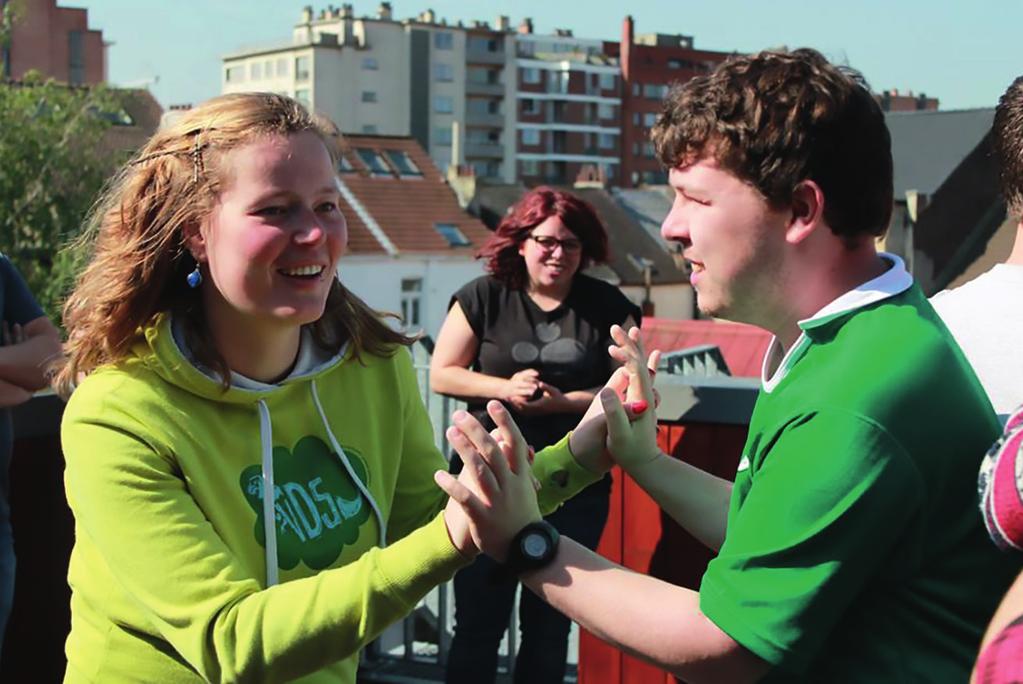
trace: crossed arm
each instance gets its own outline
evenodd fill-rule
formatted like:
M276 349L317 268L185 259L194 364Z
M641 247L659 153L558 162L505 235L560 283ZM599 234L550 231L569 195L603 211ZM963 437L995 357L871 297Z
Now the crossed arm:
M16 325L4 331L5 343L0 349L0 407L14 406L28 400L34 391L44 388L48 383L47 366L61 354L60 334L47 317L41 316L21 326Z
M731 638L699 611L699 593L624 569L568 539L563 537L555 560L544 568L522 575L522 582L543 599L588 630L617 647L689 681L757 681L770 666ZM434 477L457 505L449 505L446 516L464 515L477 548L500 561L505 558L510 540L524 525L541 518L529 474L525 443L507 412L495 401L487 407L498 428L490 435L471 416L460 414L446 436L467 465L459 480L440 472ZM629 416L617 392L604 388L595 404L604 412L607 428L606 446L618 461L676 520L717 549L723 540L730 485L667 457L656 446L656 419L652 412ZM616 344L610 354L624 363L630 381L624 397L630 402L642 399L653 405L653 393L637 331L627 334L617 326L611 330ZM571 446L579 462L591 467L600 461L589 452L605 446L592 443L592 434L577 438L574 432ZM593 419L591 408L581 425Z

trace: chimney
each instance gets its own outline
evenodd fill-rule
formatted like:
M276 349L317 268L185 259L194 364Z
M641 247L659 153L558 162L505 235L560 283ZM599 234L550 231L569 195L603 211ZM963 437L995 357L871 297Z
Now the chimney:
M344 19L352 19L354 15L353 6L352 4L343 4L340 9L339 14L339 18Z
M312 6L308 5L302 8L300 16L300 23L308 24L313 21L314 13Z
M460 124L457 120L452 122L452 149L451 164L457 167L461 167L463 163L462 154L462 143L460 133Z
M382 20L388 21L392 20L392 6L390 2L381 2L378 8L377 13L377 19Z
M420 13L419 18L422 23L431 24L435 23L436 17L435 13L432 9L428 9Z
M532 34L534 29L533 28L533 23L531 18L527 17L527 18L522 19L520 23L517 28L517 32L520 34Z
M623 19L622 36L620 46L620 66L624 83L628 84L630 80L630 70L631 50L634 43L634 25L632 15L628 15ZM627 98L630 91L626 87L624 90Z
M510 21L508 16L504 15L499 15L495 23L495 30L502 32L507 32L510 28Z

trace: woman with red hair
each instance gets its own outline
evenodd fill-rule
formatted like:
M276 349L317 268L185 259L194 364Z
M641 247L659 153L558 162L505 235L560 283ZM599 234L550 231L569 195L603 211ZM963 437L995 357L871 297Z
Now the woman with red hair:
M492 429L484 404L494 398L508 406L528 443L537 450L561 440L574 426L613 371L607 352L610 326L616 323L628 328L640 322L641 311L613 286L580 273L591 264L607 261L607 233L591 206L569 193L540 186L526 194L508 213L477 256L485 260L489 274L472 281L455 293L439 335L431 365L431 386L433 391L467 400L469 412ZM498 648L511 612L518 580L500 576L490 558L481 557L455 576L456 627L448 659L447 683L492 683L496 677ZM515 681L536 684L563 682L570 620L530 593L523 592L520 605L521 644L515 666ZM595 549L607 517L610 480L606 478L577 495L547 519L563 533ZM452 457L452 472L462 469L459 457Z

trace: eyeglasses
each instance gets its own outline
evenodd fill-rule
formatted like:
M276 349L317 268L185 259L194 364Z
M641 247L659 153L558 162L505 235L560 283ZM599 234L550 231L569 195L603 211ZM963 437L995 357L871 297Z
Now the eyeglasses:
M528 237L534 241L544 252L553 252L559 245L565 253L576 253L581 251L583 245L579 240L573 239L560 239L550 236L539 236L530 234Z

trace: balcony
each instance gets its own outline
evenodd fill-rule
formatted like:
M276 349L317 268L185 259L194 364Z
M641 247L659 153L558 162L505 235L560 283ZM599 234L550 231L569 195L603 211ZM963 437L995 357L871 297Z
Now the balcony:
M466 95L478 95L503 97L505 90L504 84L500 83L486 83L480 82L466 81Z
M467 140L465 144L465 156L467 159L472 158L503 158L504 154L504 149L501 143L486 141L475 141Z
M466 48L466 64L473 64L503 65L506 60L504 51L492 51L476 48Z
M498 113L486 113L467 111L466 116L466 126L503 128L505 124L505 119L504 114Z

